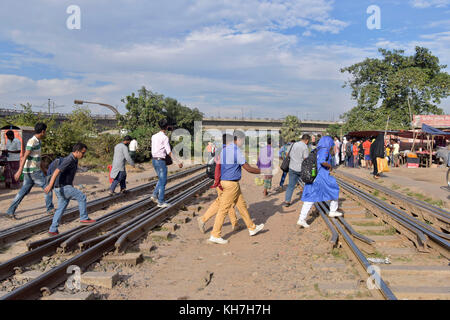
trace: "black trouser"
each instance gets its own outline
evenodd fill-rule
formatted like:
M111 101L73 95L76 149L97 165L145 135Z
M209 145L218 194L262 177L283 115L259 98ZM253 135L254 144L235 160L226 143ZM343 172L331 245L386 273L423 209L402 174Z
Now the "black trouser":
M374 169L373 174L374 175L378 176L379 175L378 172L378 168L376 159L377 159L376 157L374 161L372 160L373 165Z

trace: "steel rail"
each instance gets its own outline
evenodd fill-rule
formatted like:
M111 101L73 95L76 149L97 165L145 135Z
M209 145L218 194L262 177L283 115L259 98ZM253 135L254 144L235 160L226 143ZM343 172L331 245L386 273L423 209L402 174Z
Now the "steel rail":
M136 203L132 206L123 210L116 210L116 213L104 219L101 219L99 222L87 227L73 235L62 243L61 246L64 252L72 249L76 244L82 240L86 240L99 232L108 230L112 226L116 225L118 220L129 217L135 213L142 210L142 208L147 207L154 204L153 200L148 199L144 199ZM174 192L180 192L180 190L195 183L200 179L204 179L205 175L206 174L202 173L176 186L176 188L172 187L166 191L168 196Z
M0 230L0 238L4 234L6 234L14 230L18 229L22 229L29 226L40 222L49 220L49 216L45 216L40 218L10 227L6 229ZM117 194L112 197L108 196L98 199L90 201L86 204L89 206L93 204L96 204L105 200L117 199L118 198L126 196L122 194ZM128 194L135 192L136 190L140 190L142 186L146 187L155 185L158 182L154 181L150 182L150 183L130 189ZM79 212L77 207L74 207L67 210L63 216L64 217L71 214L73 210L75 214L78 214ZM176 175L187 172L193 169L188 169L177 173L169 177L172 178L176 178ZM50 216L50 221L52 218ZM200 168L196 168L197 170Z
M83 270L88 266L102 257L106 253L114 250L117 239L129 229L125 229L112 235L91 247L85 251L75 256L31 281L1 297L0 300L23 300L39 298L43 289L51 289L57 286L63 282L68 278L69 274L66 273L67 268L72 265L75 265L79 267ZM170 207L157 210L156 209L157 217L161 217L161 214L170 212L175 207ZM194 186L186 192L192 195L196 194L200 190L198 186ZM213 182L208 177L202 187L205 188ZM181 197L177 196L178 200Z
M372 245L375 241L357 232L352 228L350 224L348 224L346 220L342 217L337 217L337 218L344 226L352 236L370 245ZM328 203L324 202L324 206L325 205L327 210L329 210L329 206Z
M407 202L415 205L427 211L435 217L443 221L443 222L450 223L450 212L427 203L422 201L411 198L388 188L369 181L365 179L347 173L339 172L338 173L348 178L359 182L374 189L378 190L390 195L394 196Z
M450 249L450 242L445 239L450 235L442 233L427 225L423 227L423 223L419 221L413 217L407 215L399 210L375 197L362 191L339 179L337 179L339 184L345 189L351 192L368 201L390 216L404 227L417 234L419 238L419 240L425 244L427 239L426 239L425 235L441 246L448 250Z
M417 228L401 215L399 216L393 212L387 210L388 204L382 202L378 199L373 197L366 193L352 186L347 184L343 185L344 183L337 179L339 185L345 189L373 204L377 208L386 214L391 218L409 231L416 235L417 239L409 239L417 242L418 249L423 251L427 251L427 243L428 239L422 231Z
M82 229L89 226L79 226L75 228L67 231L55 237L52 237L37 241L34 243L29 244L29 246L32 250L24 253L1 264L0 265L0 281L14 274L14 268L22 268L32 264L40 260L44 256L54 254L62 243L70 238ZM185 181L168 189L168 194L180 191L187 185ZM134 203L113 211L112 213L119 213L122 211L128 211L131 207L135 207L136 203ZM186 181L190 183L198 178L205 175L202 174ZM102 217L111 216L111 213L108 214ZM178 198L178 194L173 198ZM141 202L144 200L140 200L137 202ZM89 227L95 226L93 225Z
M53 218L52 216L47 216L6 229L0 231L0 247L5 244L11 242L25 239L34 234L47 230L50 225ZM105 208L112 203L120 200L131 195L135 196L146 192L157 184L156 180L149 183L130 189L127 194L120 194L113 196L108 196L88 202L87 205L87 209L89 213L101 209ZM181 171L169 176L168 181L180 178L202 169L206 166L198 166L193 168ZM78 207L74 207L66 211L66 212L62 217L62 222L72 221L79 216L79 212Z
M151 229L163 221L162 211L146 218L126 232L122 234L120 238L116 241L115 245L117 253L122 252L126 249L129 244L135 241L141 237L145 234ZM182 195L176 200L172 202L172 206L176 206L182 203L191 196L187 194ZM198 186L198 191L211 184L213 182L207 180L205 184Z
M380 286L377 288L387 300L397 300L397 298L385 282L374 268L373 273L368 272L371 265L365 256L357 246L351 237L345 229L333 218L331 220L334 225L339 231L339 232L343 237L345 241L357 258L366 271L370 276L375 276L375 278L379 280L377 284ZM327 209L324 203L319 203L319 207L324 212L322 213L326 215Z
M327 215L323 213L323 212L320 208L318 203L315 203L314 205L317 210L332 234L329 241L332 245L332 247L336 247L338 242L338 233L336 229L330 221L330 220ZM302 187L304 187L305 184L301 181L299 182Z
M332 247L336 247L338 242L338 233L336 229L330 221L330 220L327 215L323 213L318 204L319 203L315 203L315 206L327 226L330 230L332 234L329 242L332 244Z

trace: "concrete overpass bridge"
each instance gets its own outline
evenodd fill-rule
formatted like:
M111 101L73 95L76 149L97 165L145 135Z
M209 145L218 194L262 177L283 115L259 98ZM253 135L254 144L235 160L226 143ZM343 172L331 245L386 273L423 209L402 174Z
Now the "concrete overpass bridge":
M203 118L203 130L212 129L223 130L230 129L255 130L255 131L264 130L280 131L283 125L284 119L259 119L225 118ZM302 120L300 126L302 133L313 134L324 134L330 125L337 124L337 122L308 120Z

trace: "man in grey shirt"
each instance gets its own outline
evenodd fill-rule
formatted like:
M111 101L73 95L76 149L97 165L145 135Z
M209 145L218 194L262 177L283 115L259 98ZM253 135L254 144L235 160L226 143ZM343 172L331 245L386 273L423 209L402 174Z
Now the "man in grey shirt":
M120 184L121 193L126 191L126 173L125 166L127 161L133 168L135 165L129 153L128 146L132 139L130 136L125 136L123 142L116 145L114 149L114 154L112 167L110 175L111 179L115 179L114 180L111 185L109 193L113 195L117 185Z
M301 141L295 143L293 146L289 155L290 156L289 173L289 182L285 197L285 206L288 207L291 205L291 199L295 188L297 184L300 180L300 173L302 166L303 161L309 156L308 144L312 137L306 134L302 136Z

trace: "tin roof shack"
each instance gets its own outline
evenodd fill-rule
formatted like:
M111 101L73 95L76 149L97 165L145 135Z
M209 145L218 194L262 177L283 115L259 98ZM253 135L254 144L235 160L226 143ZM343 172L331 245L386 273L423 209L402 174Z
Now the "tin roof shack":
M1 141L1 150L6 150L6 144L7 140L6 133L10 130L14 132L14 136L21 142L21 158L25 151L26 142L34 135L34 127L20 126L8 125L0 128ZM2 155L0 157L0 188L5 188L4 170L4 166L7 160L6 156L2 151Z

